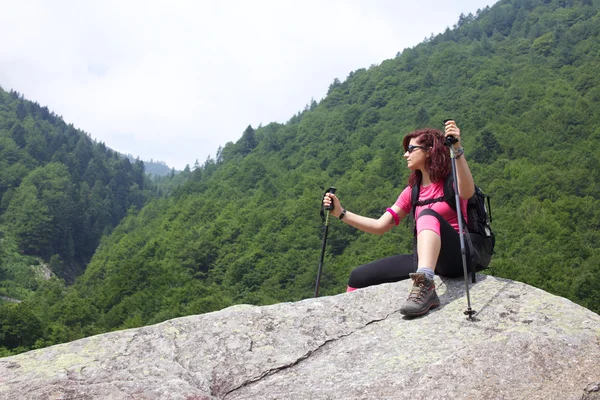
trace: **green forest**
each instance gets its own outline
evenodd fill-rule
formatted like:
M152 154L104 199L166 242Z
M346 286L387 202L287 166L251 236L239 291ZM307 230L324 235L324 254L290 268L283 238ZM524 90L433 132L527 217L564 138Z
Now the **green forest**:
M420 127L442 128L442 119L454 118L461 129L465 153L478 186L491 197L496 250L488 273L526 283L569 299L597 313L600 309L600 68L600 0L501 0L492 7L460 17L454 26L369 68L352 71L344 80L334 79L321 102L312 101L286 122L240 129L240 140L227 143L202 165L150 179L143 162L123 157L19 93L0 90L0 357L113 330L137 327L187 315L211 312L239 303L263 305L313 297L324 227L319 214L324 189L334 185L345 208L362 215L379 218L407 184L408 174L401 144L404 135ZM320 296L344 293L349 272L356 266L383 257L412 251L412 225L406 222L381 236L362 233L334 219L330 223Z

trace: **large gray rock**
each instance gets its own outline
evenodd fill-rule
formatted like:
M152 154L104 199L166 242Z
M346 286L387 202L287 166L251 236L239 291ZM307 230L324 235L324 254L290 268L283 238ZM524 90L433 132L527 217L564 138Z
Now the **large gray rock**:
M408 281L368 288L347 294L262 307L236 306L218 312L176 319L152 326L104 334L15 356L0 359L0 399L228 399L600 399L600 316L569 301L521 283L481 275L470 291L473 309L478 310L475 321L469 321L463 313L467 306L463 279L448 280L437 289L443 305L422 318L404 319L398 311L409 289Z

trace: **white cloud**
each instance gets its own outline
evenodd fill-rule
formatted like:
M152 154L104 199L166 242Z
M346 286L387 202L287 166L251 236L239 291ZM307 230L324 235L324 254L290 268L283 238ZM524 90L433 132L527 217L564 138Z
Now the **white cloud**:
M468 13L492 4L493 0L448 1L432 0L418 3L380 0L317 1L292 2L283 0L161 1L86 1L0 0L0 37L4 38L0 47L0 86L20 92L28 99L44 105L96 139L119 151L146 159L162 160L179 169L215 154L218 146L239 139L246 126L286 121L313 99L321 101L334 78L344 79L351 71L379 63L456 23L461 12Z

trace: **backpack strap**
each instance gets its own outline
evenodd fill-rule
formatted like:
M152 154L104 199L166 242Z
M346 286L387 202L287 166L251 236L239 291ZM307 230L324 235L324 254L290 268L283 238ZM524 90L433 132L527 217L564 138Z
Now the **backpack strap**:
M453 210L457 210L456 201L456 197L454 189L454 178L451 172L446 178L444 184L444 197L443 201L445 201ZM463 226L467 229L467 224L466 220L465 215L462 215Z
M446 178L444 182L444 200L452 209L456 210L456 203L454 187L454 178L452 173L450 173Z
M488 210L489 221L491 225L492 222L492 216L490 200L490 196L488 195L483 195L486 197L488 205L487 212Z
M416 183L411 189L412 189L411 194L411 210L413 217L414 220L415 218L415 208L417 205L419 197L420 191L420 183Z
M453 177L450 173L446 178L444 182L444 193L442 197L420 201L419 202L420 187L420 183L412 187L411 200L413 219L415 216L416 211L415 208L417 206L421 206L444 201L448 203L451 208L455 209L455 200L453 184Z
M416 219L416 213L415 209L417 205L419 197L420 191L420 183L416 183L411 189L411 211L413 219L413 262L414 272L416 272L418 268L417 240Z
M424 200L422 201L417 201L415 204L415 206L421 206L431 204L433 203L445 201L445 197L442 196L437 198Z

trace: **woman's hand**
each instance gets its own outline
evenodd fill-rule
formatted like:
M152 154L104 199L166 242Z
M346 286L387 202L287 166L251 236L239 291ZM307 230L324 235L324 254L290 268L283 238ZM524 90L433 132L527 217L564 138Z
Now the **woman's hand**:
M445 124L445 137L451 136L456 137L457 141L453 146L455 150L459 149L461 146L460 130L457 126L454 120L448 120Z
M461 199L466 200L473 196L475 189L473 178L464 156L462 157L464 151L461 144L460 137L460 130L457 126L454 120L448 120L445 124L445 137L454 136L458 141L453 144L454 158L456 160L461 160L456 163L457 183L459 194Z
M326 193L323 199L323 204L326 208L333 204L333 208L334 209L330 210L331 216L332 215L339 218L339 216L341 213L343 209L339 200L335 194L331 193Z

